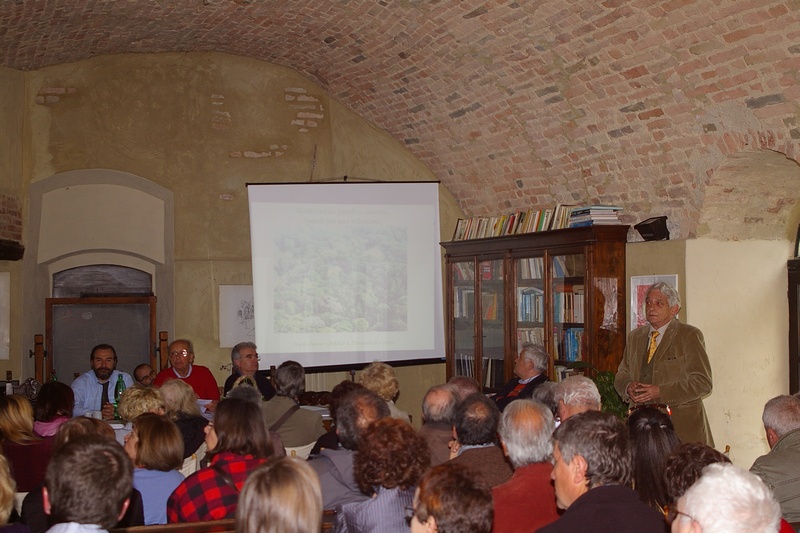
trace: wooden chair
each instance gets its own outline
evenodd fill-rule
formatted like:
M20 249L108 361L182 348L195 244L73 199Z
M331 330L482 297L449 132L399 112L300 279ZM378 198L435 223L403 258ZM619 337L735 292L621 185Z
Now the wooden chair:
M235 533L235 520L231 518L221 520L191 523L181 523L162 525L139 526L126 528L119 528L111 529L109 533Z

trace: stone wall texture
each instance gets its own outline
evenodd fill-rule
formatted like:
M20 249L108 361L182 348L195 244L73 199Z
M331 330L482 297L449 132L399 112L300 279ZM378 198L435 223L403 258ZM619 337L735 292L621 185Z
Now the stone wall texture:
M760 0L569 0L542 2L525 0L349 1L295 0L281 3L243 0L125 1L51 0L43 2L3 2L0 6L0 65L23 71L89 58L98 54L214 51L250 57L290 67L320 85L331 97L400 141L441 179L467 214L476 215L563 203L611 203L624 205L626 223L666 213L674 236L696 237L706 203L725 203L725 184L717 184L709 200L709 182L728 158L744 152L772 151L797 161L800 136L797 101L800 90L800 2ZM748 214L735 220L735 225L759 224L757 212L790 220L796 199L793 193L780 204L760 205L759 193L770 188L769 176L752 180ZM47 107L71 97L69 85L59 92L43 88L36 101ZM230 155L245 158L279 158L284 147L274 145ZM298 110L296 128L315 128L320 112ZM213 121L216 129L228 127L223 101Z

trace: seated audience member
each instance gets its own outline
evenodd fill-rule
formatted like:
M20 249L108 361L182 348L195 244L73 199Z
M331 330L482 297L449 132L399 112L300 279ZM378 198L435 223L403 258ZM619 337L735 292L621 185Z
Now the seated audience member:
M453 418L458 399L454 387L450 385L438 385L430 388L423 399L422 406L422 418L423 423L418 433L427 443L431 459L431 466L442 464L450 459L450 450L449 445L453 435Z
M800 522L800 399L796 396L781 395L771 399L765 405L762 417L770 452L756 459L749 471L757 475L773 492L781 507L781 513L788 522Z
M133 376L137 386L144 387L152 386L153 382L157 375L150 365L145 363L139 365L134 369Z
M702 471L707 465L717 463L730 463L730 459L720 452L704 444L698 443L683 443L666 458L663 473L668 506L673 509L679 498L700 478Z
M491 491L487 485L475 479L468 468L449 462L429 469L421 480L414 502L410 524L412 533L489 533L492 527L493 513Z
M125 450L134 465L133 486L143 495L145 525L158 524L167 524L166 507L167 499L185 478L178 470L183 464L183 439L176 425L169 419L154 413L143 413L134 420L133 429L125 438Z
M337 512L333 532L338 533L365 533L375 531L387 533L405 533L409 530L405 520L405 509L413 504L414 493L420 478L429 466L430 460L426 443L406 421L385 417L370 424L361 436L354 464L354 475L360 489L369 499L342 505Z
M559 405L557 396L558 384L548 380L547 382L540 384L533 392L531 399L535 400L545 405L550 410L554 417L556 426L560 424Z
M48 514L55 525L48 529L49 533L75 533L104 531L114 527L125 513L129 504L132 487L132 464L124 451L114 440L98 436L83 436L70 441L55 451L48 467L43 490L44 511Z
M195 454L205 441L205 429L209 422L201 413L196 393L189 385L180 380L170 380L161 386L160 390L164 399L165 415L173 421L179 429L183 438L184 446L183 458L185 459Z
M33 430L39 437L49 437L55 435L61 425L72 417L74 405L74 394L72 388L62 382L50 381L43 384L36 400L36 405L34 409L34 419Z
M126 388L131 388L134 384L132 377L127 373L116 370L117 362L117 357L114 347L108 344L99 344L93 348L90 354L91 370L81 375L72 382L71 386L73 390L75 403L72 416L83 416L88 412L101 411L103 419L111 420L115 416L113 407L115 387L118 380L118 376L122 376Z
M118 408L118 413L121 419L125 421L125 426L121 429L115 429L117 441L124 445L124 439L132 430L132 421L142 414L147 412L162 415L165 413L165 404L163 396L159 389L152 387L143 388L141 387L134 387L123 392L120 398Z
M0 448L8 461L19 492L28 492L38 485L42 483L52 451L53 445L52 437L41 438L33 433L33 409L27 398L19 395L0 396Z
M558 520L538 530L541 533L655 533L667 531L663 515L643 503L636 492L630 488L632 471L630 442L625 425L613 414L596 411L588 411L576 415L563 422L555 432L553 476L557 505L566 511Z
M363 386L349 380L345 380L334 386L331 391L328 408L332 422L329 430L318 439L311 451L311 455L319 455L323 449L338 449L340 444L336 430L337 410L340 401L348 392L357 388L363 388Z
M15 481L11 475L8 463L4 456L0 453L0 533L29 533L30 530L23 524L15 523L9 524L11 517L17 513L14 510L16 487Z
M548 381L547 372L549 364L549 356L542 346L534 344L525 343L516 358L513 371L516 377L511 379L493 398L501 412L512 400L527 398L531 398L534 390L541 384Z
M494 520L492 529L493 533L528 533L559 519L551 476L553 467L550 461L552 457L552 435L555 427L553 413L544 405L533 400L518 400L509 404L500 418L499 431L503 449L514 467L514 473L510 481L492 488L494 507Z
M781 523L780 506L769 489L757 476L731 464L711 464L704 469L701 477L678 501L676 508L668 513L667 521L671 524L673 533L774 533L778 531Z
M210 459L209 466L201 469L188 477L179 485L168 499L167 516L169 523L206 521L234 517L239 494L249 473L272 456L272 451L267 430L259 407L245 400L237 399L222 400L215 411L214 420L206 428L206 442Z
M320 531L322 516L322 497L318 478L307 462L285 457L271 462L255 470L249 477L242 491L236 513L236 523L235 528L237 533L307 533Z
M389 365L383 362L375 361L364 368L359 375L358 382L368 389L374 392L385 401L387 402L390 412L390 416L410 423L410 418L407 412L400 410L394 403L399 394L399 382L396 377L394 369Z
M296 447L308 445L315 442L325 431L321 415L314 411L303 409L299 406L299 397L305 390L305 373L303 367L295 361L286 361L277 368L274 376L276 391L276 396L262 404L268 430L279 433L285 447Z
M195 356L191 341L184 339L178 339L171 343L168 350L169 360L171 366L160 371L153 382L156 387L160 387L169 380L180 379L192 387L200 400L212 400L206 407L209 412L213 412L220 397L218 386L212 373L207 367L194 364Z
M556 387L556 396L558 404L558 412L561 422L576 414L590 410L601 411L601 397L596 385L590 378L583 376L576 375L570 376L558 383Z
M502 451L494 442L496 437L500 413L494 402L482 394L477 393L468 397L458 405L454 417L454 426L456 441L454 458L450 461L471 468L480 480L492 487L505 483L511 479L513 472Z
M70 441L85 437L99 437L113 441L115 440L114 430L106 423L98 419L83 417L77 417L69 420L62 425L54 438L53 447L54 453ZM44 506L41 484L26 495L22 504L21 522L27 526L32 533L43 533L54 524L50 521L50 516L44 513ZM114 527L120 528L144 525L144 513L141 493L133 487L130 494L130 503L124 515Z
M260 409L262 408L262 394L255 386L254 382L244 381L237 382L225 398L236 398L244 400L254 404ZM286 451L280 434L274 431L268 431L273 453L272 458L277 458L287 456ZM301 457L304 461L307 457Z
M269 400L276 395L275 389L268 378L262 374L258 374L260 357L257 352L257 348L255 344L251 342L242 342L235 345L231 351L232 373L226 380L224 386L224 394L227 395L237 381L244 376L252 379L264 400Z
M468 376L458 375L450 378L447 384L453 386L457 397L457 401L459 402L474 393L482 393L483 390L479 383L473 378Z
M667 457L681 446L681 442L675 432L670 416L654 407L644 406L635 410L629 417L627 422L632 449L633 487L639 494L642 501L662 513L669 502L664 477L664 471Z
M341 447L337 449L324 449L319 456L312 456L308 461L319 477L323 496L323 509L332 510L346 503L369 499L360 490L354 476L354 460L360 436L370 423L389 416L387 403L374 393L364 388L358 388L347 393L341 400L337 409L337 432Z

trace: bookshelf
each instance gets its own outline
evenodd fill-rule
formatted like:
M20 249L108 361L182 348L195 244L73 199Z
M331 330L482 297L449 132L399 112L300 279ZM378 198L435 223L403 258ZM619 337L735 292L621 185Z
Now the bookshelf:
M625 345L625 246L629 225L595 225L590 226L488 238L445 242L441 243L446 253L446 282L447 376L466 375L474 377L488 390L497 389L513 376L514 359L523 342L541 343L550 355L550 378L558 380L557 371L574 361L586 361L599 369L616 371Z

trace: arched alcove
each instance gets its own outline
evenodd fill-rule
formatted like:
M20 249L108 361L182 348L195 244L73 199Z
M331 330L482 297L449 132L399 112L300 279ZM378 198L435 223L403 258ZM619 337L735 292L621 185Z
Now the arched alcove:
M24 287L23 334L25 339L32 339L34 335L45 331L45 298L55 296L54 278L56 274L99 265L109 265L123 271L137 271L151 280L151 289L157 298L157 330L172 331L174 319L174 272L173 257L174 241L172 192L146 179L132 174L107 169L85 169L56 174L31 184L29 193L30 205L28 218L29 240L25 257L26 283ZM101 341L113 344L113 338ZM32 361L25 361L25 366L32 366Z
M794 240L800 214L796 213L800 188L800 164L778 152L769 150L750 150L728 156L716 170L706 186L697 233L697 238L708 238L720 241L760 240Z

